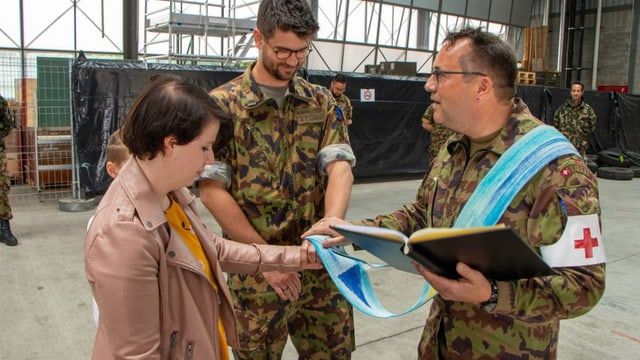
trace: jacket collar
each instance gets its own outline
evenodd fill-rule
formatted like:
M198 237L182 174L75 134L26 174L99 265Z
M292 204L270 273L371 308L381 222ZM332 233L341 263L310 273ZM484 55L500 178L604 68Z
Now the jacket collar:
M131 157L120 171L117 179L121 187L135 208L138 215L143 225L147 231L151 231L167 222L166 217L161 205L152 189L151 182L142 170L137 159ZM183 207L192 203L195 198L188 189L183 188L173 192L178 203Z

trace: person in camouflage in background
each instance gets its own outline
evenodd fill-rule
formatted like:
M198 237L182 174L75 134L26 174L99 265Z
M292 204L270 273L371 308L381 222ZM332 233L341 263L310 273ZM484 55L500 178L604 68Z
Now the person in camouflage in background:
M12 130L15 126L14 118L6 100L0 94L0 241L9 246L15 246L19 243L17 239L12 233L9 222L13 217L11 208L9 202L9 194L11 182L9 174L7 156L5 150L5 143L4 138L9 135Z
M350 126L352 123L352 116L353 110L350 99L343 93L346 91L347 85L347 79L345 75L341 74L336 74L331 82L329 90L334 98L336 105L336 109L339 109L339 119L344 121L345 125Z
M306 0L263 0L259 8L254 38L260 57L242 75L211 91L211 96L234 118L234 137L228 145L216 153L217 163L206 168L199 182L201 200L215 218L228 239L245 243L300 244L301 233L326 216L345 217L354 177L350 168L355 164L355 157L349 142L346 127L337 118L332 96L324 86L314 85L295 74L311 50L310 43L319 27ZM355 348L352 307L339 292L326 270L307 270L297 274L271 272L256 276L230 273L228 279L238 318L240 347L234 350L235 359L280 359L289 335L301 359L348 359Z
M417 265L418 270L439 294L434 297L418 348L419 359L556 359L559 334L559 320L573 318L586 313L597 304L605 289L605 260L600 228L600 211L597 180L580 157L572 154L554 159L521 188L498 221L514 230L534 248L555 271L557 275L509 281L496 281L460 262L456 267L461 279L453 280L438 276ZM504 152L528 132L544 123L533 116L521 99L514 98L517 63L514 50L497 36L474 28L467 28L446 35L442 49L435 58L434 69L425 86L434 104L434 115L438 122L459 133L452 137L446 151L440 151L425 177L414 201L391 213L363 220L360 224L396 229L408 235L425 227L451 228L475 189ZM345 222L339 219L328 219L322 226L318 225L305 235L329 232L329 226ZM345 243L345 239L336 236L322 244L328 246Z
M591 106L584 102L583 98L584 92L584 85L578 81L574 81L571 86L570 98L557 109L554 115L553 126L557 128L576 148L583 158L585 158L588 145L589 136L596 130L596 115Z
M449 137L455 133L446 127L442 125L435 122L433 118L433 107L431 103L426 110L422 118L422 127L430 132L429 161L431 162L437 157L438 153L441 149L446 143Z

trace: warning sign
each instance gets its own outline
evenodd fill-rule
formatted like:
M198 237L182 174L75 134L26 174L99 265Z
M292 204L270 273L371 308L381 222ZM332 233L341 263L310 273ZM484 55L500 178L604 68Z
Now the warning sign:
M360 92L360 101L363 102L375 102L375 89L361 89Z

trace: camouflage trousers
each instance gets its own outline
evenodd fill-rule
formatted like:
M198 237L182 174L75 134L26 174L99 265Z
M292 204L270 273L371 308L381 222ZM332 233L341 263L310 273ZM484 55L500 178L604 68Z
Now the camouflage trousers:
M9 220L12 218L12 212L9 203L10 179L7 164L7 157L5 151L0 151L0 219Z
M293 344L297 351L301 360L340 359L350 359L355 346L353 315L352 307L339 292L325 270L308 270L301 273L302 291L298 300L291 302L280 299L274 290L261 275L229 274L228 281L238 319L238 330L241 348L233 350L236 359L267 360L280 359L289 335Z

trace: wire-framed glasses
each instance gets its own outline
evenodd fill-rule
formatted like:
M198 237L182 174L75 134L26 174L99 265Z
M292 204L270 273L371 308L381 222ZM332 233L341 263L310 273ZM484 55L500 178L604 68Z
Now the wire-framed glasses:
M273 48L265 38L265 42L270 49L274 52L277 59L281 60L285 60L289 58L293 54L295 54L295 57L299 60L306 58L312 50L312 46L310 44L303 48L297 50L293 50L285 48Z
M430 74L435 77L436 85L438 85L441 79L442 74L443 75L470 75L483 76L487 76L486 74L482 72L472 71L449 71L437 69L433 69Z

